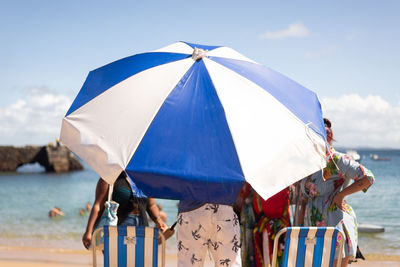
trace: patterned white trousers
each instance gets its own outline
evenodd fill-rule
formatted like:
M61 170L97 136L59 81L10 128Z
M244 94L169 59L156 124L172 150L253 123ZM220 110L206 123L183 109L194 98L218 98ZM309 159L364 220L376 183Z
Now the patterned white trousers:
M231 206L218 204L206 204L192 211L179 213L177 227L178 267L197 266L203 266L208 249L212 256L216 266L241 266L240 239L240 229L239 220L237 216L234 212Z

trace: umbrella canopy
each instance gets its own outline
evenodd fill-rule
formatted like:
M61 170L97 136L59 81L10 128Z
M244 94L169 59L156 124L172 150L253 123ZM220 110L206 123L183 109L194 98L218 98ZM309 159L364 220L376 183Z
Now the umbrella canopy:
M325 132L320 104L316 94L284 76L251 60L228 47L199 45L185 42L178 42L155 51L134 55L114 62L90 72L83 86L63 120L60 139L71 150L84 160L108 183L113 183L121 171L125 171L132 180L146 195L159 198L184 199L225 204L232 204L238 192L246 180L265 200L287 186L325 166Z

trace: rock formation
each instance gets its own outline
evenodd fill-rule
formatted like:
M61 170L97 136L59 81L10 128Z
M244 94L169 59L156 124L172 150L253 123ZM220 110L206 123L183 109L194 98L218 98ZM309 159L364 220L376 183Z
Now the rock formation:
M28 146L22 147L4 146L0 146L0 172L15 172L17 168L25 164L38 163L45 168L47 172L64 172L84 169L81 164L68 149L67 147L58 145L57 146L50 144L46 146Z

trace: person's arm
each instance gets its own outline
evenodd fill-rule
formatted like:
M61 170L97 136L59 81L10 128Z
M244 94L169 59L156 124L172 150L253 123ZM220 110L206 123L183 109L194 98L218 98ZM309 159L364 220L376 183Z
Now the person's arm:
M369 187L373 184L375 179L373 174L370 170L366 168L361 164L355 161L347 155L341 153L335 152L334 155L335 155L334 159L336 163L338 168L338 172L346 179L351 179L355 182L342 190L335 195L332 201L340 210L346 211L346 203L344 199L347 196L357 192L362 191L366 192Z
M57 215L62 216L64 216L64 214L59 208L55 207L56 208L52 208L49 212L49 217L52 218L56 217Z
M294 226L303 226L305 225L306 213L307 206L309 199L313 197L316 193L315 184L310 182L312 175L310 175L297 182L296 186L297 196L295 203L296 207L295 209ZM311 196L309 195L311 190L312 192Z
M95 223L97 219L101 214L101 213L104 209L104 204L107 198L108 190L109 186L104 180L100 178L96 186L95 201L91 210L90 215L88 219L86 230L82 238L83 245L88 250L91 244L93 228Z
M155 222L156 227L160 229L160 230L164 232L168 227L162 219L160 215L160 214L159 210L157 206L154 198L149 198L147 206L147 212L152 220Z
M61 216L65 216L65 214L59 209L54 209L54 210L56 214Z
M301 193L300 199L296 205L296 213L294 225L297 226L304 226L304 222L306 206L307 206L308 199L303 197Z
M344 211L346 211L346 201L343 199L347 196L353 194L362 190L366 190L372 184L369 178L365 177L355 182L346 188L336 194L332 201L332 203L336 204L337 207Z

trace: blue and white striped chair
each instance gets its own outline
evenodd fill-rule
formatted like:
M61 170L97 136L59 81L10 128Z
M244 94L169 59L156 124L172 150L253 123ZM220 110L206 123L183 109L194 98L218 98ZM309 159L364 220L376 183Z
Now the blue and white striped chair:
M160 236L161 244L161 266L165 267L165 239L162 233L156 228L140 226L105 226L96 230L93 234L93 240L104 232L103 240L104 238L104 267L158 267L158 239ZM96 251L100 248L96 246L96 242L93 242L93 266L97 266L97 262Z
M272 267L277 267L277 249L279 237L286 232L285 246L282 263L282 267L332 267L334 259L336 247L338 243L338 256L337 267L341 265L342 252L344 243L344 237L342 232L338 228L332 227L288 227L281 230L275 238L272 261Z

